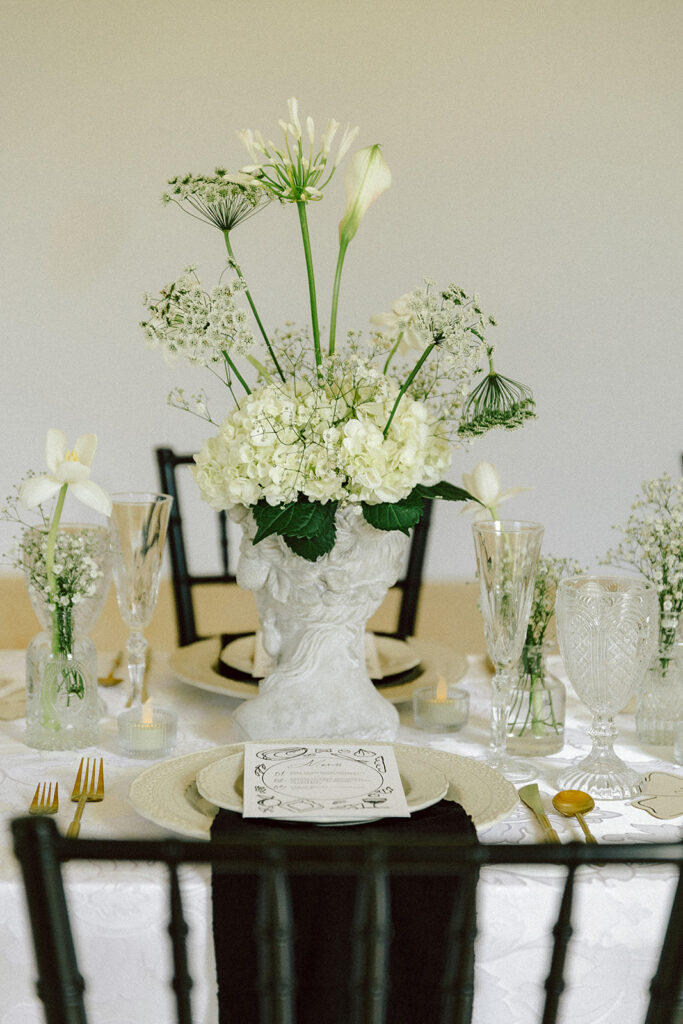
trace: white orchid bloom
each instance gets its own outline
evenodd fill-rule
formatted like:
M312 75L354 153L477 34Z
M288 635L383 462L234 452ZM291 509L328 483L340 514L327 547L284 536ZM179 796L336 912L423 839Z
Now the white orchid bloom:
M528 489L518 487L502 490L500 477L498 472L492 464L487 462L480 462L474 468L471 474L463 472L462 476L463 486L469 493L481 503L470 502L464 507L478 510L474 519L480 519L486 517L488 513L493 519L497 519L497 506L503 502Z
M90 480L90 469L97 445L97 436L91 433L79 435L72 450L67 450L67 438L63 431L52 428L47 431L46 446L46 460L49 474L27 479L21 487L20 499L25 508L31 508L52 498L66 485L70 488L74 496L85 505L106 516L111 514L111 498L99 485Z
M350 160L345 176L345 187L347 199L346 209L339 225L340 244L345 246L354 236L369 206L390 186L392 179L390 170L384 159L379 145L374 145L357 151Z

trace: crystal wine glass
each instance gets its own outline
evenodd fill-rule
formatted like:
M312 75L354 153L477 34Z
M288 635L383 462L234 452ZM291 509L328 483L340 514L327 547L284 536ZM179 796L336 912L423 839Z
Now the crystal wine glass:
M113 572L120 615L130 631L127 644L130 691L128 704L137 705L141 703L147 644L143 631L152 618L158 596L163 550L173 498L169 495L150 493L123 493L112 495L111 529L113 556Z
M613 716L625 706L648 665L656 644L658 625L658 602L656 588L650 583L635 577L576 576L563 579L558 586L556 602L556 619L559 644L567 675L578 697L592 713L593 719L589 734L594 742L589 755L566 770L557 781L561 789L581 789L600 799L627 799L636 794L641 777L615 754L612 744L617 733Z
M536 776L533 768L508 756L506 752L507 738L507 723L512 693L527 629L534 589L536 567L541 547L544 527L538 523L503 520L474 522L473 530L480 586L480 604L488 653L493 665L490 754L487 761L513 781L526 781Z

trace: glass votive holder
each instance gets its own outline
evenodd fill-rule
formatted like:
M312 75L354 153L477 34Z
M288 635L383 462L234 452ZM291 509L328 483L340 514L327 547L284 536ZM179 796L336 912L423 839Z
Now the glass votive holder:
M469 714L469 692L454 684L450 686L440 679L437 684L418 688L413 695L413 709L415 726L433 732L454 732L460 730L467 723Z
M120 713L117 719L120 751L126 756L143 759L163 757L172 752L176 746L177 728L177 714L172 710L143 705L128 709Z
M673 759L676 764L683 765L683 720L679 720L674 726L674 754Z

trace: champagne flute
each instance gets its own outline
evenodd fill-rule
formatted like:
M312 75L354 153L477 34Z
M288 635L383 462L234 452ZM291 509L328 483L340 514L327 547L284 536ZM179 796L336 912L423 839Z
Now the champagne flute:
M130 631L127 645L130 688L128 706L141 704L147 645L143 630L150 622L157 602L164 544L173 497L164 494L127 492L112 495L111 533L113 556L113 572L120 615Z
M577 695L594 716L588 731L593 743L590 753L582 760L570 766L558 779L559 788L584 790L599 799L628 799L637 793L642 777L622 761L612 749L617 730L613 718L629 700L647 668L656 647L659 619L657 591L654 585L638 577L578 576L562 579L558 586L556 605L557 634L566 672Z
M534 778L537 772L530 766L507 755L507 723L512 694L527 629L534 589L536 567L545 527L537 523L508 520L474 522L473 530L480 587L480 604L488 653L493 665L490 753L486 760L512 781L521 782Z

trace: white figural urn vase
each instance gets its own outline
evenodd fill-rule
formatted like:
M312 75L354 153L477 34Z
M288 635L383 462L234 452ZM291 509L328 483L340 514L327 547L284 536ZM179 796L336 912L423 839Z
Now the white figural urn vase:
M260 620L264 647L276 667L260 684L258 696L241 704L233 714L238 729L247 739L264 740L343 737L391 741L398 730L398 713L395 707L380 695L367 674L365 654L365 625L400 575L409 538L398 531L380 531L367 524L358 506L349 506L336 512L337 540L332 550L313 563L293 553L279 536L272 535L253 545L256 525L248 509L230 512L244 531L237 574L238 585L254 592Z

